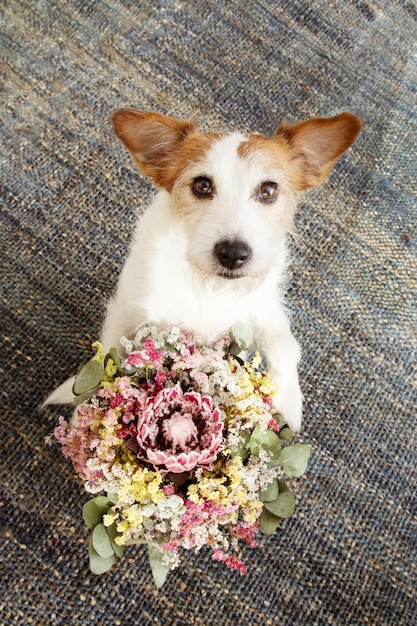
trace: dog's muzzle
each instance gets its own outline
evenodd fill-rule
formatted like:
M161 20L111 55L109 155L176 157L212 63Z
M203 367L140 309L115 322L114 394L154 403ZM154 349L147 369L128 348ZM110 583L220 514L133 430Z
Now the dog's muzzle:
M222 267L229 271L238 270L244 266L252 256L252 250L247 243L239 240L224 240L217 243L214 248L215 255Z

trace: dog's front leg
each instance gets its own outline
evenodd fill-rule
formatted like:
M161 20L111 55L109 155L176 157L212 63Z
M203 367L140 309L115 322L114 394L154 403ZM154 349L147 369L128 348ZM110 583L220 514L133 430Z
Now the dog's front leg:
M300 432L302 417L302 395L299 384L297 367L300 357L300 348L292 334L287 320L281 319L282 323L278 324L265 323L263 327L259 332L257 341L259 348L268 361L268 370L271 378L277 387L277 392L273 400L274 408L282 415L293 432Z

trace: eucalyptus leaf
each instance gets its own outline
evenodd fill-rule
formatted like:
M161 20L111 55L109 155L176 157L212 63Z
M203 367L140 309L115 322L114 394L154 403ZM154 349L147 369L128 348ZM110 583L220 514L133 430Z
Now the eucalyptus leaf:
M116 557L113 552L111 557L105 558L101 557L96 551L93 545L92 537L90 537L89 544L89 554L90 570L95 574L99 575L106 572L111 568L115 561Z
M249 445L251 453L255 456L259 455L260 450L264 450L270 452L275 455L279 452L281 445L279 437L274 431L267 429L265 431L261 431L260 427L256 426L250 438Z
M281 440L286 441L291 441L293 438L293 434L290 428L286 426L279 431L278 435Z
M108 509L112 506L112 502L105 496L98 496L93 499L85 503L82 510L83 518L87 526L92 530L99 524L102 522L103 515L107 513Z
M280 427L280 428L284 428L287 425L281 413L276 412L272 414L272 418L277 422Z
M278 488L279 489L279 493L285 493L289 491L291 491L290 490L286 484L281 481L277 480Z
M77 396L88 393L90 391L96 388L104 378L104 369L102 364L94 360L92 360L81 366L75 379L72 391Z
M125 372L124 371L122 367L120 355L118 353L116 348L111 348L106 356L104 360L104 368L106 368L107 363L109 359L111 359L116 367L117 371L117 375L122 376L123 376Z
M233 446L231 449L232 456L233 458L239 456L242 460L243 463L249 456L250 452L247 447L239 446Z
M102 495L98 495L100 496L96 496L93 500L98 507L103 511L103 514L107 513L108 509L112 506L113 502L106 494L106 496Z
M78 406L89 400L94 394L96 390L97 389L93 389L85 393L77 395L74 395L74 397L73 402L74 406Z
M311 446L304 444L295 444L285 448L281 452L281 465L286 475L290 477L299 477L303 475L306 470L311 452Z
M281 466L286 475L290 477L299 477L303 475L306 470L311 451L311 446L304 444L295 444L284 448L267 464L271 467Z
M163 562L163 554L159 550L158 546L152 543L148 543L148 553L153 577L157 588L161 588L165 582L169 569Z
M295 500L294 495L289 491L285 491L287 492L279 493L277 498L273 501L265 503L265 508L271 513L276 516L284 519L290 517L294 513L295 507Z
M272 535L276 530L282 519L276 516L271 513L264 507L260 517L260 526L264 533L268 535Z
M114 553L110 538L106 528L102 522L93 528L92 537L93 546L96 552L103 558L110 558Z
M112 548L117 557L121 558L123 555L124 550L124 546L122 546L118 545L114 540L122 534L118 533L117 528L115 522L108 527L107 528L108 535L110 539Z
M241 323L236 323L231 329L229 334L233 342L236 344L240 351L243 351L249 348L253 343L253 332L251 328L245 324Z
M259 492L259 499L264 502L268 502L273 501L278 497L279 491L278 483L276 479L274 479L266 488L265 490Z
M247 459L250 453L248 445L250 439L250 435L246 433L240 436L242 437L242 442L238 445L231 448L232 457L238 456L244 461Z

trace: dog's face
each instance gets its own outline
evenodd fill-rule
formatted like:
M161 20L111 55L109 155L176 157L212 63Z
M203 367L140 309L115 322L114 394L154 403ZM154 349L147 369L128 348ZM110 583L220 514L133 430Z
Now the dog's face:
M116 112L113 117L116 132L132 154L140 169L169 193L172 212L182 223L188 235L188 260L205 275L233 279L264 276L270 268L282 261L286 233L292 228L296 191L318 185L326 178L334 163L353 142L361 127L357 117L347 113L328 119L318 118L290 126L281 124L273 138L257 135L200 133L193 121L185 122L166 116L127 109Z
M188 234L188 260L204 274L231 279L249 276L255 278L264 275L273 265L284 243L284 235L291 227L294 210L294 196L287 177L269 156L247 137L236 133L218 137L202 135L202 144L205 148L197 159L189 159L188 144L199 140L190 138L183 143L181 153L183 164L180 172L173 182L171 193L171 205L174 212L181 219ZM281 163L285 158L284 149L282 152Z

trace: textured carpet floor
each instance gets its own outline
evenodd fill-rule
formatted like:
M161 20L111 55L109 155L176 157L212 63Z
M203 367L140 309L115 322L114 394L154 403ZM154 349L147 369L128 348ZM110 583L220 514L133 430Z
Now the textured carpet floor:
M201 625L417 625L416 380L416 152L417 136L416 65L417 5L411 0L286 0L239 2L223 0L102 0L6 0L2 4L1 222L1 317L1 562L0 625ZM153 109L181 117L195 116L203 128L255 130L271 134L282 117L291 120L352 110L363 118L364 130L355 147L340 161L327 184L303 198L297 220L298 235L289 293L294 331L305 349L300 376L306 400L304 440L313 444L308 475L297 484L297 511L277 535L261 539L261 549L243 551L250 570L243 578L204 555L194 556L171 575L161 592L154 589L144 550L132 548L111 572L99 578L89 573L81 506L88 497L59 450L42 443L57 421L57 411L37 412L36 408L50 390L89 356L89 345L98 335L106 299L114 286L127 249L136 213L143 209L154 190L138 173L113 134L108 119L113 110L122 106Z

